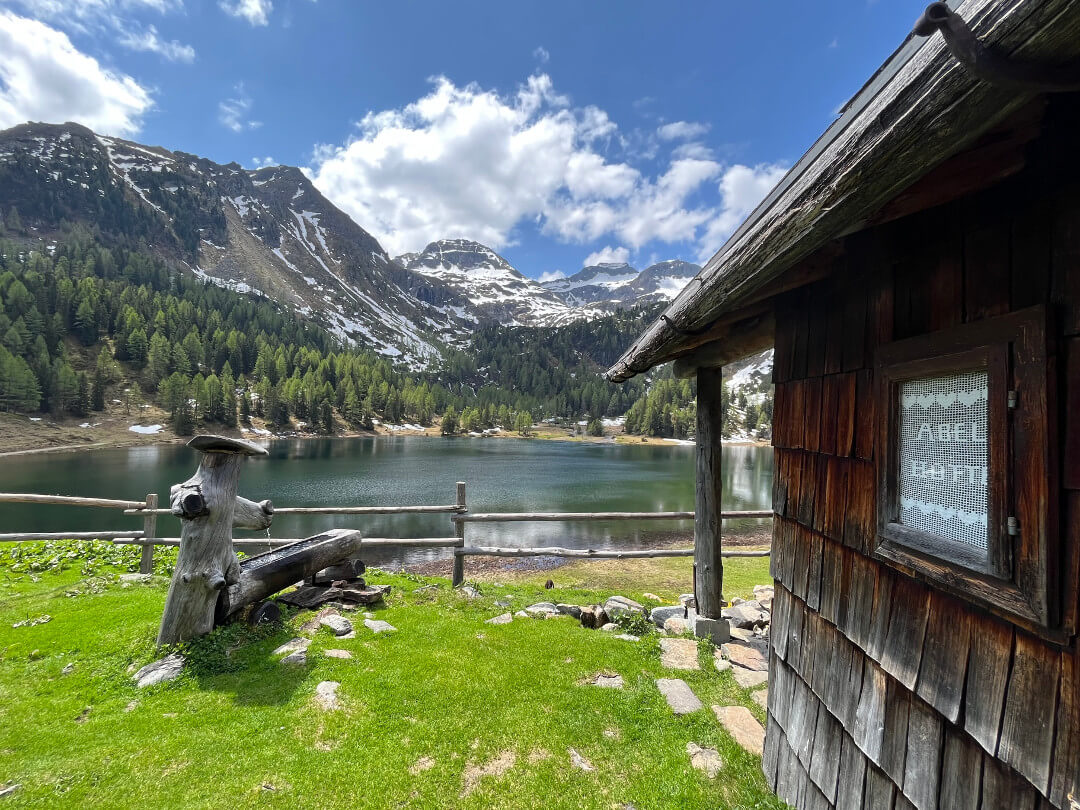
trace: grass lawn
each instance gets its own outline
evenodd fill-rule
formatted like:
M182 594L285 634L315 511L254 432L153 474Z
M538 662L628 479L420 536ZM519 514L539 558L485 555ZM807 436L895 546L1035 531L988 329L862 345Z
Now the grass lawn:
M12 807L552 808L782 808L765 786L759 759L746 753L723 731L708 705L742 704L763 721L763 712L727 673L716 673L708 644L700 645L701 672L672 673L661 668L655 632L634 643L582 628L570 619L518 620L497 627L483 621L505 610L495 599L511 599L514 611L539 600L593 603L617 591L638 599L655 588L640 578L630 588L587 591L567 586L548 592L533 581L482 582L483 599L469 601L451 591L446 580L374 573L367 579L394 587L385 607L376 612L399 631L374 636L355 614L358 638L340 641L324 628L314 635L305 668L285 668L271 652L295 634L310 612L291 614L284 626L253 632L240 624L220 629L194 647L181 679L144 690L135 689L128 671L154 659L153 645L167 584L162 576L147 584L120 584L116 557L88 565L76 555L36 573L0 564L0 785L19 782L21 788L0 803ZM683 677L707 707L683 719L673 716L653 683L657 677ZM729 596L768 580L767 559L730 560L725 570L739 585ZM689 766L687 742L718 749L724 768L712 781ZM323 712L314 704L315 685L324 680L340 681L341 711ZM603 689L582 682L599 672L622 674L626 689ZM589 773L570 766L571 748L596 768ZM326 648L349 649L352 660L327 658ZM49 622L16 628L11 625L47 614Z

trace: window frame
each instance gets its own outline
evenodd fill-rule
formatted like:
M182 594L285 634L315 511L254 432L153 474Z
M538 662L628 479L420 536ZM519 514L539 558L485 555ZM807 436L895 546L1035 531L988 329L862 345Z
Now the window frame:
M1047 314L1044 307L1033 308L887 344L878 348L875 366L878 429L876 461L878 481L877 528L873 555L889 564L984 605L996 613L1041 631L1052 627L1057 618L1053 555L1057 548L1056 525L1056 467L1051 436L1054 413L1053 365L1047 342ZM984 559L962 543L922 532L899 523L899 385L908 380L985 369L988 387L987 464L987 555ZM1017 518L1019 531L1010 534L1009 517ZM1015 391L1015 408L1008 403Z

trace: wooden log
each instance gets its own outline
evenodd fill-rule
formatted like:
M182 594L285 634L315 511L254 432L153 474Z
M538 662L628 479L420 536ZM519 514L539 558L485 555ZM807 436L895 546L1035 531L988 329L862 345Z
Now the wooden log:
M454 505L389 506L353 507L286 507L274 509L274 514L330 514L355 515L410 514L438 514L460 512L460 506ZM126 509L124 514L143 514L147 511L143 505L139 508ZM164 515L172 514L170 509L158 509L155 514Z
M534 513L471 513L455 515L450 519L459 523L482 522L561 522L584 521L650 520L695 520L695 512L589 512L543 513ZM757 519L772 518L775 513L771 510L724 511L718 516L722 519Z
M604 559L623 559L665 557L689 557L694 555L694 548L682 549L636 550L623 551L587 549L575 549L551 546L547 547L504 548L496 547L462 547L455 549L455 556L531 557L546 556Z
M0 534L0 542L17 542L73 539L84 540L111 540L123 538L137 539L142 537L142 531L91 531L87 532L62 532L40 533L14 533Z
M158 503L158 493L149 493L146 497L146 509L147 513L144 517L143 532L143 538L151 538L155 535L157 518L156 511ZM153 561L154 549L153 545L147 544L141 548L140 573L149 574L153 573Z
M232 526L237 503L236 493L241 461L245 455L266 455L266 449L248 442L213 436L196 436L188 445L204 453L198 470L192 478L171 488L170 501L173 511L183 522L179 555L167 596L157 642L160 647L207 634L214 627L215 609L222 589L240 582L240 566L232 544Z
M452 587L458 587L464 583L464 555L455 553L452 571ZM456 482L457 508L461 514L467 513L466 482ZM455 522L455 529L459 548L463 548L465 543L465 522Z
M675 360L673 366L674 376L678 378L692 378L700 369L719 369L726 365L770 348L775 344L776 323L773 312L770 310L763 314L746 319L733 325L729 333Z
M146 507L143 502L122 500L79 497L73 496L47 495L24 493L0 493L0 502L15 503L38 503L103 508L138 509Z
M458 537L450 538L363 538L363 548L384 547L449 548L458 546ZM306 538L234 538L232 542L235 548L273 547L277 548L295 543ZM109 541L118 545L131 545L176 547L180 545L181 539L177 537L139 538L122 537Z
M719 620L724 604L722 593L723 573L721 532L722 528L722 516L721 431L723 418L721 402L724 382L721 369L700 369L697 374L696 461L695 538L695 593L697 597L698 615Z

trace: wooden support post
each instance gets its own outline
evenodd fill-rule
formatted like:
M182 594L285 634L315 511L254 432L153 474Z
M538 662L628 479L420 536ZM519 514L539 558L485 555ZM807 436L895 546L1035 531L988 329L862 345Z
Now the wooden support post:
M458 587L464 583L464 556L456 552L456 548L453 559L452 580L452 587ZM459 508L459 514L467 513L466 482L457 482L457 504ZM457 548L464 548L465 542L465 523L461 521L455 521L455 528L458 541Z
M240 581L240 564L233 549L232 532L237 510L237 486L241 463L245 455L267 455L264 448L246 441L214 436L196 436L187 445L203 452L199 470L187 481L170 489L170 502L173 513L182 518L182 533L176 568L168 592L157 642L159 646L173 644L209 633L214 627L215 609L223 589ZM260 520L255 521L255 510L242 505L240 510L250 528L268 528L272 519L272 506L268 508Z
M723 606L722 586L723 582L722 545L721 541L722 507L721 447L723 378L721 369L701 368L697 373L696 471L695 562L695 589L699 616L712 619L720 619Z
M156 510L158 506L158 493L151 493L146 495L145 506L147 512L144 517L143 538L152 538L156 536ZM140 573L147 574L152 574L153 566L154 546L147 544L141 548Z

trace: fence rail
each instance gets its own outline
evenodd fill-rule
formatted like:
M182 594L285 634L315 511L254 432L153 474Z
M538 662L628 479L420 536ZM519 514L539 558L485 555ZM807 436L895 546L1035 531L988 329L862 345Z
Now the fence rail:
M452 582L456 586L464 583L464 565L467 557L533 557L548 556L584 559L627 559L689 557L694 555L694 548L635 549L631 550L575 549L552 546L513 548L465 545L466 524L473 523L694 520L695 513L690 511L646 512L564 512L468 513L465 482L457 482L456 503L443 505L292 507L274 508L274 515L301 514L373 515L413 514L449 514L455 528L455 536L423 538L364 538L362 547L453 548ZM124 545L142 546L140 569L144 574L152 571L154 546L179 547L180 537L156 537L156 516L173 514L169 508L158 508L158 496L153 492L140 501L26 493L0 493L0 503L30 503L120 509L124 514L143 517L143 530L0 534L0 542L66 539L98 539ZM297 542L298 538L233 538L235 548L274 548ZM721 519L765 519L774 516L771 510L722 511ZM722 557L766 557L771 553L767 550L742 551L722 551Z

